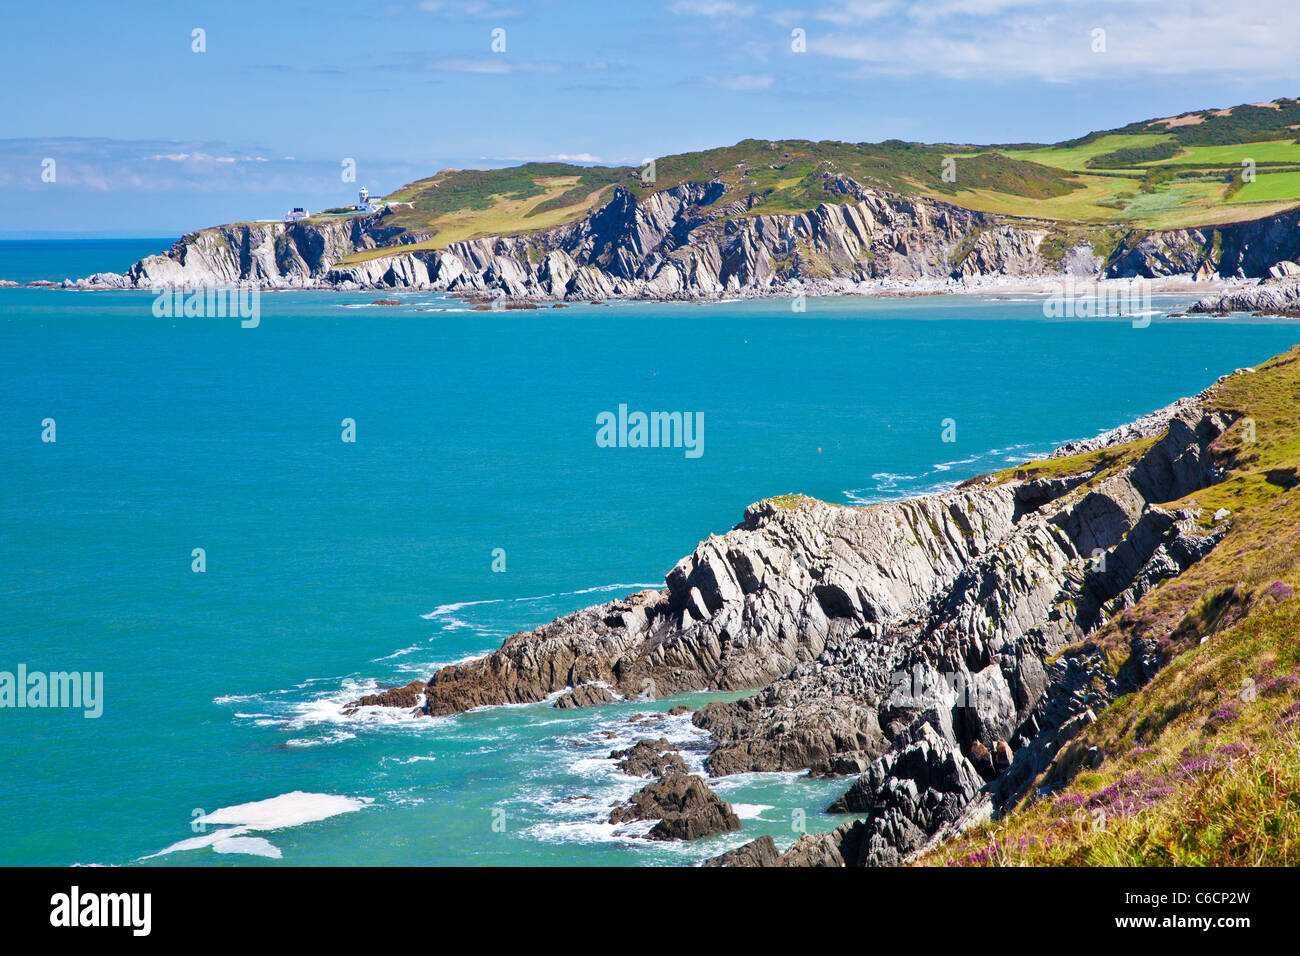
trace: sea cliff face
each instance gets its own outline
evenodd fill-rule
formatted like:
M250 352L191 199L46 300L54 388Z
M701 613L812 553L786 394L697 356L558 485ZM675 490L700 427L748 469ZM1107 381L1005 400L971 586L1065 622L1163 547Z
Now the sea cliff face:
M1212 446L1233 421L1197 395L1088 442L1062 449L1073 466L1037 477L1023 473L979 479L938 495L853 509L795 496L759 501L727 535L708 537L666 575L665 587L584 609L507 640L501 649L475 662L442 668L428 680L362 699L355 706L395 706L439 716L486 705L554 700L558 707L593 706L618 698L652 699L688 691L762 688L752 696L704 707L692 719L712 736L705 769L714 776L755 771L798 771L859 777L829 810L867 815L822 837L803 839L778 859L783 866L817 861L853 865L897 864L935 839L1008 806L1108 700L1144 684L1161 664L1153 647L1134 647L1133 664L1116 675L1098 653L1071 647L1161 583L1193 566L1217 545L1227 525L1204 522L1196 509L1166 506L1221 479ZM727 862L770 861L763 846Z
M1107 261L1104 272L1110 278L1139 276L1149 278L1179 275L1192 275L1203 278L1273 278L1300 273L1300 210L1266 218L1216 226L1142 233L1132 231L1120 241Z
M947 203L909 198L860 185L842 176L828 177L829 187L844 199L797 215L748 215L745 200L718 205L723 189L720 183L688 183L639 198L618 187L609 201L578 221L540 233L459 241L440 250L417 249L341 264L346 257L394 242L396 231L385 225L385 215L327 222L245 224L206 230L183 237L168 252L141 260L124 275L100 274L73 284L83 288L147 288L251 282L265 288L422 289L460 293L492 292L522 298L692 298L718 295L839 291L861 280L1036 275L1051 271L1039 252L1047 224L991 216ZM400 241L415 243L426 237L403 234Z
M426 246L431 237L392 226L388 209L364 217L229 225L187 234L164 253L144 258L124 274L101 273L64 284L83 289L130 289L251 283L265 289L423 290L537 299L680 298L843 293L872 280L968 280L999 276L1045 278L1068 272L1107 277L1263 279L1300 275L1300 212L1220 226L1151 232L1129 230L1100 261L1084 232L1069 241L1049 222L983 213L938 200L902 196L826 171L825 192L838 198L796 215L751 214L757 197L728 200L723 182L689 182L640 197L615 186L610 199L574 222L544 231L460 240L438 250ZM357 256L381 247L388 249L383 255Z

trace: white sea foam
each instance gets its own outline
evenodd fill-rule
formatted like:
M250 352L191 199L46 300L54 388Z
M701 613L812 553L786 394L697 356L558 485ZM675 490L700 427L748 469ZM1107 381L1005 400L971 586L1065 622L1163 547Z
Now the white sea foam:
M272 798L226 807L196 818L198 822L211 825L228 825L244 826L253 830L272 830L294 827L346 813L359 811L373 802L373 798L345 796L301 791L294 791Z
M624 843L645 846L645 835L657 821L637 821L615 825L608 822L610 811L650 781L622 773L610 753L632 747L638 740L662 737L681 748L679 753L691 773L703 774L703 758L710 734L694 725L689 715L669 716L661 711L641 713L642 720L628 721L633 715L620 708L613 712L581 714L570 720L585 725L582 731L569 737L548 738L534 750L535 764L549 774L557 767L564 774L581 778L581 795L574 795L571 787L522 787L515 797L544 819L525 831L531 837L546 842ZM657 842L658 850L670 850Z
M306 738L292 738L285 741L285 746L302 748L335 744L355 738L356 734L343 730L336 730L318 737Z
M141 859L148 859L173 853L209 847L213 844L231 836L250 832L248 827L234 827L219 830L183 840L173 844L155 853Z
M223 695L213 699L212 703L220 705L245 702L256 699L254 695Z
M416 715L414 710L423 705L423 695L413 708L376 705L352 708L352 703L364 696L378 693L382 687L376 680L338 679L334 689L309 700L288 704L288 714L274 722L278 726L295 731L326 727L333 728L318 739L288 742L296 746L327 744L351 739L359 728L380 728L424 732L440 730L448 727L454 718Z
M927 472L916 475L886 472L871 474L876 487L846 490L842 493L849 504L864 506L931 495L951 490L959 485L960 481L942 477L954 470L966 466L987 464L991 468L997 464L1019 463L1046 455L1063 443L1026 442L989 450L966 458L932 464Z
M440 605L430 612L421 616L425 619L434 619L448 615L456 611L466 607L485 604L501 603L506 599L490 599L486 600L471 601L452 603Z
M843 492L847 502L852 505L865 506L926 496L951 490L961 483L956 481L940 481L928 485L905 489L859 489L847 490Z
M506 599L502 598L459 602L440 605L430 612L420 616L428 621L447 617L464 608L479 605L502 603L522 603L540 601L558 597L621 590L634 591L660 587L663 584L631 583L616 583L586 588L538 595Z
M915 480L921 477L920 475L897 474L895 473L882 472L871 475L872 479L884 483L895 483L899 481L906 481Z
M713 789L720 794L742 788L757 786L786 785L807 781L807 774L802 771L756 771L728 775L710 782Z
M171 845L144 859L185 851L231 842L252 831L271 831L295 827L363 809L373 802L373 798L292 791L273 798L225 807L195 818L195 824L222 828ZM245 848L217 852L252 852Z
M524 833L544 842L559 842L608 843L641 842L658 821L631 821L617 825L604 821L589 820L585 821L564 821L539 823L527 828Z
M276 859L282 858L282 851L264 838L260 837L237 836L219 840L211 845L214 852L224 854L244 854L260 856Z
M465 664L479 659L484 655L480 652L468 654L457 658L413 665L405 665L410 669L426 674L445 666ZM372 659L369 663L379 663L384 661L397 660L411 655L430 650L429 641L426 641L404 648L387 655ZM501 637L509 636L502 632Z

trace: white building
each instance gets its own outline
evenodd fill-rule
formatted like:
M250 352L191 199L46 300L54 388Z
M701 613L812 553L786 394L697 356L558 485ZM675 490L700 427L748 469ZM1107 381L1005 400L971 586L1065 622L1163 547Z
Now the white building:
M377 210L378 206L371 199L367 189L364 186L360 188L358 195L358 203L352 207L352 211L363 212L373 212Z

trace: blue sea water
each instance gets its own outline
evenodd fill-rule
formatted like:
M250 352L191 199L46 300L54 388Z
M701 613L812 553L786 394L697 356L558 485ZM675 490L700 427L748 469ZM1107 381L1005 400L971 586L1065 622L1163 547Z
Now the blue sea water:
M687 719L663 715L676 700L562 712L540 703L435 719L344 714L342 704L384 683L402 683L496 647L506 635L661 579L707 533L727 531L755 499L796 490L842 503L866 503L939 488L1130 420L1292 346L1300 336L1288 320L1164 318L1141 330L1125 319L1048 320L1031 296L812 300L802 315L783 302L582 305L532 311L474 311L436 294L400 294L401 307L370 306L375 294L265 293L256 329L232 319L155 318L152 295L0 288L0 669L102 671L104 715L88 720L77 710L0 709L0 756L7 784L0 810L0 864L280 865L387 864L633 865L694 862L768 832L788 845L803 818L812 832L842 822L819 811L847 784L776 773L723 779L717 789L743 816L744 831L687 845L652 844L603 824L611 804L641 785L616 773L607 753L648 734L682 741L697 764L706 741ZM0 278L57 278L122 267L163 243L0 243ZM596 416L619 408L703 413L705 451L597 447ZM55 419L57 442L42 442L43 420ZM192 571L193 549L206 550L206 572ZM340 440L346 418L356 421L356 443ZM944 419L955 421L956 442L942 442ZM494 549L505 550L506 571L492 571ZM1157 309L1173 310L1186 300L1157 297Z

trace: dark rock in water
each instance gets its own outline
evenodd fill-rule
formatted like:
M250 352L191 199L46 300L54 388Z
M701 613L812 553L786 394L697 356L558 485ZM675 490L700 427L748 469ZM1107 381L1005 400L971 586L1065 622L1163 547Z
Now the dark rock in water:
M868 763L890 746L882 730L880 718L872 703L886 687L890 671L883 659L889 648L883 644L862 639L827 648L818 660L810 661L755 696L727 703L711 703L697 712L692 722L711 733L714 746L705 764L712 775L759 771L811 769L816 774L854 772L853 762L864 757Z
M863 774L872 762L873 757L865 752L837 754L825 761L812 765L809 769L810 775L829 777L856 775Z
M618 760L617 766L622 772L631 776L648 777L661 777L670 772L687 773L688 768L678 753L679 749L664 738L654 740L640 740L631 748L615 751L610 754L611 758Z
M738 848L706 861L703 865L707 867L770 867L779 865L780 854L772 837L765 835Z
M705 862L705 867L863 867L863 845L864 825L859 821L852 821L826 833L801 835L785 853L779 853L771 836L765 836Z
M859 821L853 821L824 834L802 834L781 857L776 865L786 867L863 867L863 848L864 824Z
M830 812L869 814L863 825L863 862L867 865L886 865L899 862L909 853L921 848L941 827L956 821L985 783L976 770L949 740L939 735L927 722L908 735L912 739L875 762L849 789L828 808Z
M394 299L379 299L369 303L373 306L399 306L403 304L400 300Z
M1256 315L1293 317L1300 304L1300 284L1293 277L1280 282L1267 281L1248 287L1209 295L1201 299L1188 308L1188 313L1204 313L1218 316L1232 312L1250 312Z
M696 712L695 709L686 705L680 704L671 708L666 712L668 716L679 716Z
M612 693L602 685L594 684L583 684L565 693L558 698L553 706L560 709L569 709L589 707L610 702L615 699Z
M730 806L713 792L702 777L669 771L665 776L635 793L628 802L615 806L609 821L614 824L638 820L659 820L646 837L655 840L691 840L718 833L741 829L740 821Z
M416 708L419 704L426 687L425 681L415 680L405 686L390 688L376 694L366 695L344 707L344 713L350 715L363 707L378 706L408 708Z

